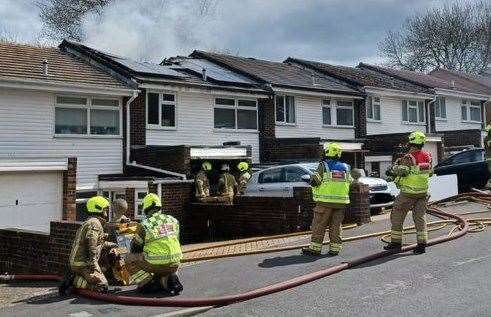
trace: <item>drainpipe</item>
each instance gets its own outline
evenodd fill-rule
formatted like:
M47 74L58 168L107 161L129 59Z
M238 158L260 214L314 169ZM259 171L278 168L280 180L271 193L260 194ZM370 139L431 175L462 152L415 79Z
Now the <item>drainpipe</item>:
M130 106L131 102L137 98L138 94L135 90L132 97L127 101L126 106L126 159L125 161L127 166L131 166L152 171L170 175L182 178L184 180L186 180L186 175L184 174L177 173L162 169L152 167L140 164L138 164L134 161L130 162Z
M431 131L431 105L433 105L437 100L438 96L436 94L433 99L428 103L427 117L428 125L428 133L432 133L433 131ZM434 124L434 132L436 132L436 121L435 119Z

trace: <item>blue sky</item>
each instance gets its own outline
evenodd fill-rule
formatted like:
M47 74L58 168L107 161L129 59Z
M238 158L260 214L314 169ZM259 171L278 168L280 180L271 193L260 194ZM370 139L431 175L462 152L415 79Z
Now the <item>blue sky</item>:
M115 0L101 16L87 16L84 20L87 44L108 51L137 59L159 62L164 57L189 54L194 49L211 50L280 61L289 56L354 66L361 61L373 63L382 63L376 46L388 30L399 28L407 16L434 6L441 6L444 0L308 0L211 0L211 5L206 13L202 13L196 0ZM36 42L56 44L42 37L42 24L38 16L38 10L33 0L0 0L0 35L8 34L23 42Z

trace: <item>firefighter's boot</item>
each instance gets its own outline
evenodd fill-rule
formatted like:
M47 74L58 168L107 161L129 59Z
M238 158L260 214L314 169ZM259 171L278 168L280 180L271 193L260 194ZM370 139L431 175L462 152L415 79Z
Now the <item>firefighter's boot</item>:
M183 290L183 286L180 282L179 278L178 278L177 274L174 273L169 276L168 281L167 283L169 292L173 295L179 295Z
M413 251L414 254L421 254L425 253L426 244L422 243L418 243L416 247Z
M304 255L315 256L319 256L321 255L321 251L314 250L309 247L306 247L302 248L302 254Z
M402 247L402 244L400 243L393 242L389 242L385 247L384 245L384 250L391 250L400 251Z

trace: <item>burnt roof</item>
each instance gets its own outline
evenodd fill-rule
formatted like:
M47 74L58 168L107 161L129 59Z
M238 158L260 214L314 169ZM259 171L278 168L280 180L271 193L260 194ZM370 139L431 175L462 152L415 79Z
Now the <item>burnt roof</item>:
M391 89L421 93L432 94L433 92L427 87L396 78L392 76L368 69L357 67L353 67L334 65L318 62L289 57L284 63L293 63L298 64L328 75L333 76L339 79L347 81L354 85L361 86L370 86L382 88Z
M284 63L244 57L213 53L195 50L190 56L196 58L203 58L253 79L263 84L270 84L276 86L307 90L336 92L357 95L361 94L356 88L347 83L334 78L301 68L295 65ZM314 86L314 79L316 83Z
M40 80L52 83L57 83L88 86L92 86L95 88L113 88L130 89L130 87L106 73L94 67L82 60L58 48L54 47L37 46L22 44L17 44L0 41L0 76L23 79L31 79ZM44 75L43 64L47 60L48 75Z
M439 68L430 72L430 75L449 82L454 81L456 85L463 86L469 89L471 89L487 94L491 94L491 77L469 74L461 72Z

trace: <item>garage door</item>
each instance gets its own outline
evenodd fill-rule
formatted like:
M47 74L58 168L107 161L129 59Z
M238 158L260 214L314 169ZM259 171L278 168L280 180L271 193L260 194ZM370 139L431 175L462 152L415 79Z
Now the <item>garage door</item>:
M49 232L49 226L51 220L62 220L62 172L1 172L0 177L0 228L16 228Z

